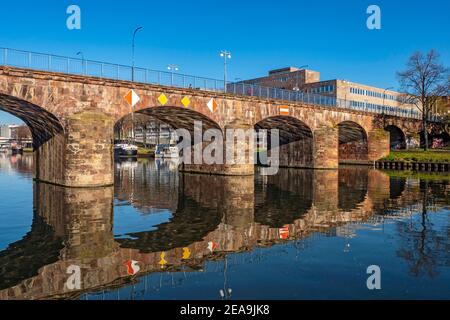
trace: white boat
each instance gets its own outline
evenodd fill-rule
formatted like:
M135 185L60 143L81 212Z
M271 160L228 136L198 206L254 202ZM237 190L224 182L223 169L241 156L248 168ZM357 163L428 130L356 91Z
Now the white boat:
M179 158L179 150L177 146L175 146L160 144L161 145L157 145L155 151L155 157L158 158L170 158L172 159Z
M134 145L130 144L116 144L114 147L114 152L115 156L137 156L138 151L138 147Z

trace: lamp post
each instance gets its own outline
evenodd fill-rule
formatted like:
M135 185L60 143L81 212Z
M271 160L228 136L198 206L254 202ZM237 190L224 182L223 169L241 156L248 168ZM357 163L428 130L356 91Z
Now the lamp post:
M132 83L134 82L135 74L135 38L136 34L139 30L143 29L143 27L139 27L134 30L132 41ZM133 145L135 142L135 130L134 107L132 107L132 137Z
M81 56L82 62L82 72L85 76L86 72L86 65L83 52L80 51L75 55L80 56Z
M139 30L143 29L143 27L139 27L134 30L132 41L132 82L134 82L134 78L135 64L135 39L136 35Z
M220 58L221 56L224 60L224 91L226 94L227 90L227 60L230 59L231 59L231 52L225 51L227 50L222 50L220 54Z
M174 83L174 73L175 71L179 71L179 67L177 65L173 64L169 64L167 67L167 68L171 73L171 83L172 87Z

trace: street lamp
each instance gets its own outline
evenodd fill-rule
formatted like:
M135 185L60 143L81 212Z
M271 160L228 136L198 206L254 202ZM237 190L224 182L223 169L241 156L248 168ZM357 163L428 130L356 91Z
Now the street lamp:
M132 82L134 82L134 78L135 64L135 38L136 34L139 30L143 29L143 27L139 27L134 30L132 42Z
M135 38L136 34L139 30L143 29L143 27L139 27L134 30L132 42L132 83L134 82L135 74ZM135 142L135 126L134 109L134 105L132 108L132 137L133 145Z
M231 52L225 51L227 50L222 50L220 54L220 58L221 56L224 60L224 91L226 94L227 90L227 60L230 59L231 59Z
M295 91L300 91L299 84L299 72L304 68L310 67L308 65L304 65L300 67L299 67L296 73L296 86L292 89Z
M171 73L171 83L172 87L174 83L174 73L175 71L179 71L179 67L177 65L173 64L169 64L167 67L167 68Z
M81 56L82 62L82 70L83 74L86 74L86 66L83 52L80 51L75 55L80 56Z

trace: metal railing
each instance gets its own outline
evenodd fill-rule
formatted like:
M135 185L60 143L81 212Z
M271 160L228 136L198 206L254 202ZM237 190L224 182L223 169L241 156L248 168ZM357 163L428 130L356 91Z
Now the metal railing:
M267 99L273 99L294 102L298 102L325 107L333 107L358 111L418 119L422 118L420 113L412 108L403 108L384 106L375 106L364 103L363 106L357 105L348 100L340 99L328 96L278 88L272 88L241 82L225 84L223 80L219 80L176 73L141 68L109 63L69 57L25 51L0 47L0 64L6 66L77 75L96 77L116 80L131 81L134 68L134 82L182 88L226 93L241 96L249 96Z

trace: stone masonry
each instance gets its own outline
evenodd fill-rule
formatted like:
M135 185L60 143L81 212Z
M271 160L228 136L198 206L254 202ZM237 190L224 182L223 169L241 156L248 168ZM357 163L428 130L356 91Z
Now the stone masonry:
M280 130L281 146L280 162L281 166L326 169L338 168L339 162L356 160L370 162L387 155L389 151L389 133L383 130L385 124L395 125L408 136L416 136L421 130L420 121L385 116L381 120L379 115L348 110L275 100L267 100L253 97L235 96L222 93L127 82L6 67L0 67L0 109L20 118L30 127L33 135L36 162L35 179L59 185L74 187L86 187L107 186L113 184L113 130L115 122L131 114L131 109L123 97L133 88L142 100L134 107L136 112L151 115L175 128L193 130L194 121L202 121L204 130L211 128L223 129L231 127L266 129L276 128ZM233 175L251 175L255 171L252 165L203 165L184 168L188 171ZM340 150L346 150L340 136L339 125L345 122L347 127L354 127L363 132L367 139L359 141L360 145L352 148L354 156L340 157ZM254 155L254 150L250 150L251 145L243 144L247 157ZM207 105L214 98L218 107L213 113Z

